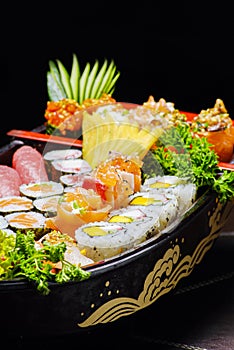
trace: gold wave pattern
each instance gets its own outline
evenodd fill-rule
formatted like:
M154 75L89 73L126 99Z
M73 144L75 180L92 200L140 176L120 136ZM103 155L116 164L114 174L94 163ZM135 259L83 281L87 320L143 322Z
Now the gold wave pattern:
M180 261L181 255L180 244L175 244L174 247L168 249L162 258L157 261L153 269L147 276L144 283L144 287L138 298L136 299L128 297L118 297L107 302L96 310L83 322L78 324L79 327L85 327L114 321L121 317L129 315L152 304L154 302L160 297L171 291L181 279L189 275L193 270L195 265L199 264L206 253L212 246L227 218L230 210L227 205L223 207L218 201L217 206L213 210L213 214L209 213L210 217L209 221L210 233L203 239L199 243L191 256L186 254Z

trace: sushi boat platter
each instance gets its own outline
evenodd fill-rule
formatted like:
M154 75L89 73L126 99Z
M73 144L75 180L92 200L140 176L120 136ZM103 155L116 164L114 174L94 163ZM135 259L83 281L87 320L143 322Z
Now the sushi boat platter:
M43 124L32 130L9 130L9 142L0 148L0 288L1 312L0 325L2 333L9 336L38 335L57 335L83 332L115 322L147 307L166 295L175 291L181 280L190 275L217 240L233 209L234 197L234 164L233 150L234 140L233 123L222 101L218 98L213 108L204 109L199 115L181 111L162 98L157 102L152 95L143 105L116 101L112 96L116 80L120 77L113 61L109 64L106 60L98 73L98 61L91 70L88 63L80 76L78 58L74 54L70 76L61 62L49 62L50 69L47 75L48 101Z
M160 176L161 191L154 189L157 177L147 179L141 189L137 188L128 198L127 203L123 204L124 196L121 200L121 205L117 203L110 213L108 222L104 219L82 224L79 229L73 227L72 217L68 220L69 225L65 227L65 232L80 242L80 247L86 251L82 263L89 276L80 281L70 281L63 283L49 282L50 292L45 295L37 290L33 284L24 279L0 280L0 296L3 306L1 321L1 329L9 335L38 334L60 334L73 333L91 329L95 326L103 326L151 305L166 294L174 291L180 280L190 275L213 245L230 215L233 205L233 200L220 201L215 191L205 190L198 195L193 185L180 183L177 187L174 176ZM70 145L56 142L63 136L49 142L43 138L43 131L37 129L31 132L34 136L39 134L42 138L14 137L0 149L0 164L17 170L20 174L25 173L26 178L20 186L20 195L14 191L14 175L7 174L12 178L8 189L8 198L22 198L23 205L18 200L15 208L3 208L1 202L2 219L7 221L8 225L1 228L13 230L19 228L23 233L27 232L17 222L16 212L21 218L23 214L32 213L36 222L36 214L44 218L34 231L39 241L47 234L43 230L45 220L52 221L63 232L63 222L55 220L58 200L63 193L72 193L69 189L78 173L62 169L60 160L65 155L69 159L69 151L74 158L79 160L79 169L83 168L83 175L90 171L89 163L81 158L83 141L78 140L78 146L70 141ZM27 177L34 171L27 172L25 164L19 162L19 158L27 159L27 148L29 155L32 150L40 154L46 167L41 167L39 176L41 181L48 184L48 173L51 192L42 193L42 186L38 196L34 178L33 185ZM109 241L106 235L90 235L90 243L86 238L84 232L93 232L95 226L98 231L111 232ZM52 208L45 212L41 209L45 199L49 199ZM38 157L30 155L31 166ZM71 158L66 169L73 166ZM144 203L151 200L151 204L146 207ZM174 187L177 196L172 195ZM170 181L173 185L169 192ZM0 195L6 200L7 195ZM178 197L181 201L178 208ZM9 186L5 181L5 187Z

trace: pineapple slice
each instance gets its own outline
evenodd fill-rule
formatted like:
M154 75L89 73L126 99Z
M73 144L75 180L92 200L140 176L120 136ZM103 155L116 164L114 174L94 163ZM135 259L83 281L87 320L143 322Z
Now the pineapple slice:
M111 152L118 152L127 156L137 156L142 160L152 146L164 131L162 125L155 127L143 127L129 119L128 114L118 122L113 114L111 112L105 113L105 117L97 112L91 114L84 110L82 128L83 134L82 150L83 158L94 168L99 165L102 161L106 160Z

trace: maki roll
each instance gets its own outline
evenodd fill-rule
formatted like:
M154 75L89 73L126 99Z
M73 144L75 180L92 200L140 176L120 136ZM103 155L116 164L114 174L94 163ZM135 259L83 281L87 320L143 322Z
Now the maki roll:
M42 182L26 184L22 184L20 187L20 192L21 194L30 198L39 198L52 196L56 195L60 195L63 193L64 189L63 185L54 181L49 181L45 182Z
M40 198L38 198L33 201L33 205L36 209L37 211L42 213L47 217L55 216L57 213L57 207L59 200L62 197L58 195L55 196L52 196Z
M47 152L43 155L43 157L45 164L46 169L50 180L54 181L58 181L59 179L59 174L58 172L53 165L53 161L62 160L67 160L76 159L80 158L82 154L81 150L69 148L69 149L56 150L52 150Z
M141 189L151 192L158 193L171 194L175 195L178 201L179 209L179 213L182 214L188 209L189 209L194 202L196 198L197 192L197 188L195 184L189 181L185 178L180 178L176 176L166 175L163 176L159 176L147 179Z
M17 212L9 214L5 216L5 219L8 224L9 228L13 230L14 231L19 231L26 234L29 231L34 233L37 240L49 231L45 229L45 222L46 218L43 214L31 211L27 211L29 212Z
M73 174L67 174L60 176L60 182L65 186L73 186L77 185L82 186L85 172L84 174L75 173Z
M51 162L51 164L52 170L51 170L53 181L57 181L59 180L61 176L68 174L82 174L90 172L92 170L90 166L85 160L81 159L59 159Z
M175 195L171 194L166 194L156 193L152 191L150 192L144 191L146 192L138 192L131 196L128 208L137 208L143 210L148 216L158 217L159 223L158 231L162 231L164 229L175 220L178 214L179 206L178 201Z
M127 250L131 248L134 244L134 237L128 234L126 226L120 223L111 223L103 221L101 222L95 222L86 224L76 229L75 234L75 238L78 244L79 249L83 250L84 249L87 257L91 258L92 260L96 262L107 259L122 253Z
M0 230L5 229L8 227L8 223L4 216L2 215L0 215Z
M84 249L87 256L95 261L95 262L113 257L123 253L130 249L135 249L143 242L152 237L157 237L161 234L160 230L162 226L162 222L160 221L160 217L156 211L147 212L146 208L140 207L134 208L136 207L127 206L129 207L112 211L108 216L106 221L90 223L83 225L75 230L75 238L80 249Z
M109 216L108 222L113 223L117 223L125 225L128 231L128 235L133 237L134 246L135 246L154 236L160 232L160 223L158 215L148 215L144 209L145 208L133 208L130 206L124 209L116 210L112 211Z
M0 198L0 213L5 214L18 211L25 211L33 209L33 204L31 199L24 196L7 196L9 197L4 197Z
M43 156L45 161L49 161L65 159L76 159L81 157L82 153L82 151L77 149L68 148L68 149L57 150L53 150L46 152Z

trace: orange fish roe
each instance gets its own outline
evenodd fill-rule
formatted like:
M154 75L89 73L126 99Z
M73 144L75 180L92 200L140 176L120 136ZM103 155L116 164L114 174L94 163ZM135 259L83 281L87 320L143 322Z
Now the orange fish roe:
M47 104L47 108L44 115L47 120L49 124L60 129L61 133L65 133L65 129L70 130L79 130L81 126L82 122L82 118L79 118L79 113L82 109L82 107L75 100L69 99L61 99L63 100L55 101L48 101Z
M66 133L66 131L77 131L81 129L82 125L83 115L81 112L85 109L91 107L96 107L105 104L114 103L117 101L109 95L104 93L100 99L87 99L82 102L84 103L80 105L76 100L65 98L58 101L48 101L44 116L48 123L52 126L58 129L64 136Z
M117 171L125 172L133 174L134 178L134 192L140 191L141 179L141 170L142 162L137 159L130 158L122 155L117 155L112 158L104 162L97 167L95 174L96 178L97 178L106 185L111 186L115 186L118 181L120 181L121 177L120 173Z

